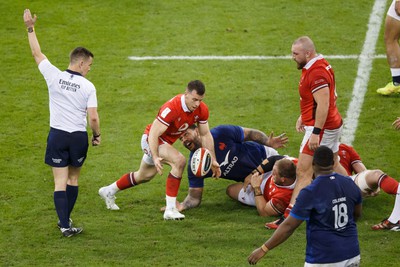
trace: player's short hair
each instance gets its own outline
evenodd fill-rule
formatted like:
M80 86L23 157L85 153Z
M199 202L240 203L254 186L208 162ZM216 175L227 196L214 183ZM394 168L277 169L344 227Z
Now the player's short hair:
M302 44L301 45L305 51L315 51L316 49L314 44L310 37L306 36L301 36L293 42L293 45L300 44Z
M188 91L191 92L194 90L198 93L197 94L201 96L205 94L205 85L199 80L193 80L188 83L187 88Z
M279 160L274 164L277 164L278 169L278 173L280 177L284 177L289 179L294 180L296 179L296 165L290 159L286 159L284 158Z
M315 150L313 158L313 165L315 165L325 169L325 168L329 168L334 165L334 160L333 151L329 148L325 146L320 146Z
M82 58L85 60L89 59L90 58L94 58L94 56L92 52L91 52L87 49L83 47L78 47L71 51L70 56L70 63L76 63L76 61Z

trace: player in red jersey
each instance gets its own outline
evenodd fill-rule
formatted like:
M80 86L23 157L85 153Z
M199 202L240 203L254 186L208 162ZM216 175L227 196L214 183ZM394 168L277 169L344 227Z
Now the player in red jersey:
M207 122L209 115L208 107L202 101L205 94L205 86L200 80L190 81L187 87L185 93L176 96L164 104L160 109L156 118L153 123L147 126L142 137L142 149L144 153L139 169L135 172L129 172L113 183L99 189L99 194L105 201L108 209L117 210L120 208L115 204L115 194L120 191L149 181L158 173L162 176L163 168L163 164L171 165L171 170L167 177L166 188L166 207L163 218L167 220L184 219L185 216L178 211L176 207L176 200L182 176L186 163L185 157L176 149L172 145L186 130L189 126L195 123L197 123L203 146L211 152L213 160L212 166L213 176L220 177L220 169L215 156L213 139Z
M308 36L303 36L294 41L292 45L292 55L293 59L297 64L297 68L303 72L299 83L300 105L301 113L296 123L296 131L305 133L300 148L300 153L297 166L297 180L295 188L293 192L290 204L285 213L285 217L288 215L301 189L311 183L313 175L312 162L314 151L321 145L327 146L335 153L334 171L345 175L347 173L339 163L337 159L337 155L342 127L342 119L337 107L336 102L337 96L334 72L330 64L325 60L323 56L317 53L313 42ZM269 227L267 222L266 228L277 228L276 224Z
M364 197L369 196L376 196L381 189L388 194L395 195L395 205L389 218L383 220L378 224L372 226L372 230L385 230L400 231L400 189L399 182L378 169L374 170L368 170L362 162L361 158L353 147L345 144L340 144L338 153L341 165L345 168L347 172L362 191Z
M260 216L277 216L282 215L286 208L289 204L295 184L296 176L296 164L289 158L283 158L276 161L273 167L272 171L260 174L258 171L248 177L249 179L244 183L236 183L228 186L226 192L231 198L249 206L256 206L258 212Z

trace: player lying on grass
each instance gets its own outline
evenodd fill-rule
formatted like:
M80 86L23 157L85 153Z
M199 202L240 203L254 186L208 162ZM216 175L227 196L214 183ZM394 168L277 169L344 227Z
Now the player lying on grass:
M385 230L400 231L400 189L399 182L378 169L372 170L368 170L362 162L360 157L353 147L345 144L340 144L339 151L340 162L354 181L362 191L364 197L377 195L381 189L388 194L395 195L395 203L391 215L377 224L372 226L372 230Z
M379 223L370 227L374 230L385 230L400 231L400 187L398 181L379 170L368 170L362 162L360 157L353 147L344 144L340 144L338 154L341 165L345 168L348 174L362 191L363 197L372 196L376 196L381 189L388 194L395 195L395 203L391 214L388 218L383 220ZM276 229L283 220L283 217L273 222L266 223L266 228L272 229Z
M254 265L271 250L275 248L287 240L302 223L306 221L306 254L304 266L359 266L360 262L360 252L356 220L361 216L362 204L362 199L361 192L353 182L347 177L334 172L334 154L331 149L325 146L319 146L314 152L312 164L313 172L316 177L311 184L301 190L294 206L288 217L266 242L260 247L254 250L248 257L248 263Z
M247 177L244 183L237 183L228 186L226 192L231 198L249 206L256 206L259 216L277 216L282 215L289 204L295 184L296 178L296 165L291 158L283 158L283 156L273 156L267 159L269 160L263 162L263 166L270 165L273 170L261 174L257 172Z
M274 148L281 148L289 141L284 133L274 138L272 133L269 137L264 133L258 130L232 125L220 125L210 130L214 140L214 148L217 161L220 165L221 173L221 178L242 182L263 160L273 155L279 154ZM181 211L187 209L198 207L201 203L204 184L204 179L212 176L211 172L202 177L197 177L192 173L191 168L187 168L189 183L189 189L188 194L183 202L177 204L177 208ZM183 145L191 151L189 159L189 163L194 151L202 146L198 129L194 124L179 138Z

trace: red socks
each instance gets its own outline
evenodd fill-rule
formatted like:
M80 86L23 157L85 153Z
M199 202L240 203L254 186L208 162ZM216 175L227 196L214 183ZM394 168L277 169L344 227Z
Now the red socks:
M181 179L181 177L176 177L170 173L168 174L166 185L166 195L172 197L176 197L178 193L180 185Z
M117 187L121 190L123 190L134 186L138 184L137 183L135 180L133 171L129 173L125 174L118 180L116 182Z
M181 177L176 177L170 173L168 174L166 185L166 195L172 197L176 197L178 193L180 185L181 179ZM116 182L117 187L121 190L123 190L137 185L133 172L132 172L125 174L118 180Z
M381 189L385 192L389 194L396 195L399 184L395 179L385 174L383 174L379 179L379 185Z

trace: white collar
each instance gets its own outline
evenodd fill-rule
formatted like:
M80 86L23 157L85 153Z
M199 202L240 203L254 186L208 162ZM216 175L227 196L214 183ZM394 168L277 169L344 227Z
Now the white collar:
M191 112L188 108L185 102L185 96L184 93L181 97L181 105L185 113L186 112Z
M309 61L303 68L307 70L308 69L313 65L316 61L324 58L322 54L320 54L318 55Z

